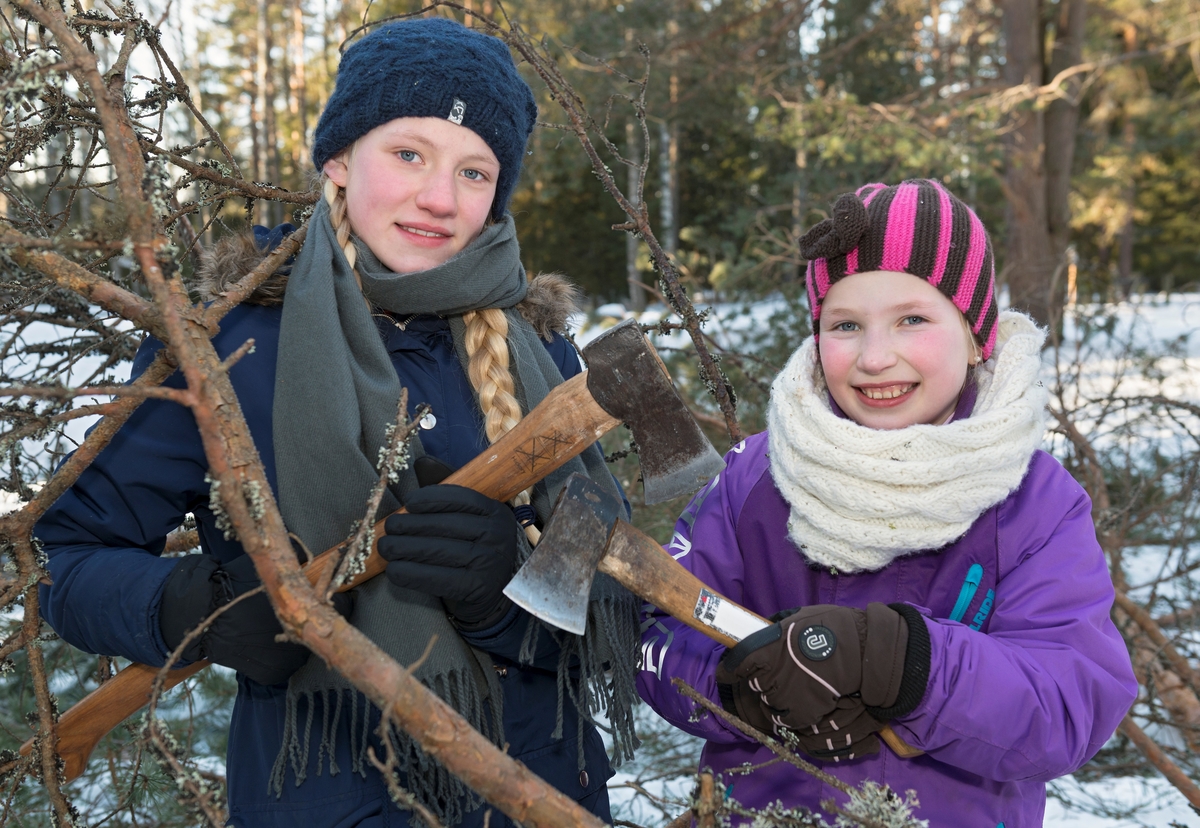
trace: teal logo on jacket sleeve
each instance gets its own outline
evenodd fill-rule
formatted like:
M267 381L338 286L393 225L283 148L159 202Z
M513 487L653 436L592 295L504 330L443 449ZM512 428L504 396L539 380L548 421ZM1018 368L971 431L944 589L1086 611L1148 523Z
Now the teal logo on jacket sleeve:
M969 569L954 607L948 619L957 622L961 621L974 597L983 576L983 567L979 564L973 564Z
M981 582L984 572L983 567L979 564L973 564L969 569L954 607L949 617L951 621L961 622L970 606ZM970 622L969 627L979 631L989 616L994 604L995 594L993 588L988 590L980 606Z
M994 590L989 589L986 594L979 610L975 615L970 626L971 629L980 630L990 613L993 605L995 595Z

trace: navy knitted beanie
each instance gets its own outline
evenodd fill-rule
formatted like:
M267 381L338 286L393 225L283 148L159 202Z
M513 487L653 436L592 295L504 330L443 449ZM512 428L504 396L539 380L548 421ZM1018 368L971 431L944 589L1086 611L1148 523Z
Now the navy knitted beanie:
M536 120L537 108L530 88L517 71L506 45L500 39L485 35L443 17L400 21L381 26L348 48L340 61L335 88L320 118L314 134L312 157L317 169L372 129L399 117L432 117L448 119L472 130L487 143L501 165L491 217L502 218L520 173L525 146Z

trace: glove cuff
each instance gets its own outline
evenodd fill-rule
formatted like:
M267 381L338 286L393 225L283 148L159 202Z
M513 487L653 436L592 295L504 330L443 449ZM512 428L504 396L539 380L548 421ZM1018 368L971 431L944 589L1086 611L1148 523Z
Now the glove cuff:
M741 718L736 706L733 685L717 681L716 684L719 700L722 707L726 712Z
M927 687L931 663L931 640L924 618L918 610L904 603L894 603L887 606L903 617L909 629L901 685L894 704L886 708L866 706L867 712L881 723L910 714L922 700Z
M164 585L159 612L160 631L169 650L173 651L187 635L212 612L214 601L214 588L213 579L221 565L215 556L202 554L185 556L173 568ZM201 637L196 637L181 655L185 659L191 661L201 657Z
M506 616L514 603L506 596L501 594L500 599L486 616L476 619L463 619L454 614L453 609L457 607L457 603L442 602L447 605L447 616L456 629L462 632L471 633L480 632L498 624Z

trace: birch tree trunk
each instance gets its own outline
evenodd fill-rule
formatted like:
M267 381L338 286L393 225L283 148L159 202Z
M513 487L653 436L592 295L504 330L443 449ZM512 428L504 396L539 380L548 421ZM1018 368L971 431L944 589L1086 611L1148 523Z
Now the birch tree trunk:
M626 263L629 309L635 312L644 311L646 304L646 295L641 283L641 278L637 263L639 245L637 237L632 233L625 233L626 251ZM640 205L638 185L640 176L641 150L636 119L630 118L626 124L626 156L632 163L627 169L627 191L630 195L631 203L636 207Z
M660 218L662 229L662 248L673 257L677 252L679 227L678 212L678 182L677 178L678 158L678 92L679 82L675 56L671 55L669 59L670 65L669 88L669 104L665 118L659 123ZM673 17L667 21L666 28L668 55L679 32L678 22Z
M660 216L660 220L663 230L663 249L672 256L677 252L678 240L677 211L675 201L675 174L676 138L673 131L673 125L664 119L659 125Z
M254 143L254 173L258 181L265 181L270 175L269 159L271 135L267 111L269 105L267 93L268 81L268 5L267 0L257 0L256 13L256 55L254 79L254 90L255 112L252 117L254 132L257 139ZM269 215L270 205L264 204L259 207L263 212L260 220L268 224L273 224Z

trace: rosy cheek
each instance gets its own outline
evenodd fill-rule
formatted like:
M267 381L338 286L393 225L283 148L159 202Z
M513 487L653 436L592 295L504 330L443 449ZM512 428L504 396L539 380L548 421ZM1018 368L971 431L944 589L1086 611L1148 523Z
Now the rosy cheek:
M832 388L845 383L850 367L853 363L853 355L840 343L828 337L828 341L822 341L820 352L821 365L828 385Z
M940 355L944 353L943 349L951 345L952 341L943 330L936 326L926 326L921 329L910 329L901 340L909 358L920 361L934 354Z
M970 354L960 330L944 330L932 331L919 344L914 354L913 363L930 387L956 394L965 379Z

